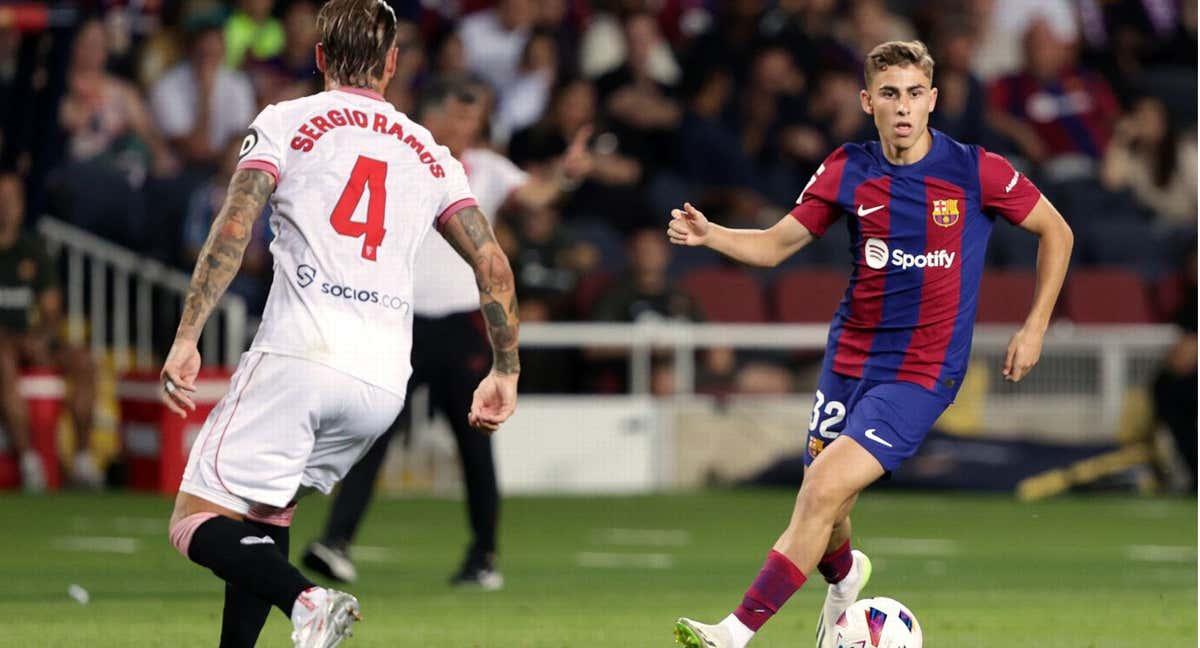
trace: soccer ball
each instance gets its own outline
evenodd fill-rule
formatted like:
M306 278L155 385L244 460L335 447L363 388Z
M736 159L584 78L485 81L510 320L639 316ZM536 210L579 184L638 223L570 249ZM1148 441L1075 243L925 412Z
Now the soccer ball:
M923 634L914 614L898 601L883 596L856 601L836 620L835 648L922 648Z

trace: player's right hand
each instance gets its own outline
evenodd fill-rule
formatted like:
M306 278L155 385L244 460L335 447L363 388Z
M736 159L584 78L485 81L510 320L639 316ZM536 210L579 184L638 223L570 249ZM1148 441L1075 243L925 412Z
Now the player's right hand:
M183 418L187 417L187 410L195 411L196 407L190 395L196 392L195 381L201 365L201 358L195 343L183 340L176 340L170 350L160 375L162 392L161 397L163 403L173 412Z
M669 224L668 233L670 242L677 245L696 246L706 245L711 229L709 221L701 212L689 203L684 203L684 209L675 209L671 211L672 219Z
M468 421L471 426L490 435L514 413L517 397L517 386L519 374L503 374L492 371L481 381L474 394Z

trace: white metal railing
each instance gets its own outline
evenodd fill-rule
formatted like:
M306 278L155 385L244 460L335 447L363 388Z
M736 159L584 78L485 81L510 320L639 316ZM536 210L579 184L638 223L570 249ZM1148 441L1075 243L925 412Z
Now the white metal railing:
M1055 392L1084 405L1090 414L1087 421L1074 422L1081 427L1097 425L1104 434L1112 434L1118 426L1128 389L1147 383L1162 355L1179 333L1170 325L1077 325L1057 322L1047 333L1040 365L1028 379L1017 386L997 382L989 389L1001 402L1032 401ZM652 356L656 351L671 350L676 391L685 394L695 391L695 350L710 347L730 347L736 350L761 350L822 351L825 347L828 328L824 325L755 324L701 324L662 320L631 324L609 323L531 323L521 326L521 348L581 348L616 347L630 350L629 382L632 394L649 394ZM972 354L976 363L1000 364L1016 326L982 325L976 327Z
M140 369L153 368L153 337L156 301L164 292L173 305L181 305L188 291L191 278L186 274L112 243L86 231L49 217L41 217L37 226L53 256L66 255L66 272L64 287L69 340L77 344L87 343L97 356L111 346L116 370L129 370L129 350L132 344L134 351L134 366ZM201 339L201 351L205 364L218 363L234 367L246 344L246 308L244 300L236 295L226 294L216 308L219 317L210 318ZM134 292L131 311L131 284Z

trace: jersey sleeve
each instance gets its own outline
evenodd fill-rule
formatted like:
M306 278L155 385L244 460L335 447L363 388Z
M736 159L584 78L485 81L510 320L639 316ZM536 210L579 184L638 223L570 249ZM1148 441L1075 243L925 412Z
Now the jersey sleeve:
M816 170L797 199L796 206L788 213L808 229L815 237L823 236L831 225L838 220L842 212L837 200L846 156L844 146L833 152Z
M446 222L456 213L466 208L478 206L478 202L468 184L465 171L461 163L448 153L448 149L443 148L443 155L439 156L445 176L438 180L439 189L434 221L435 227L440 231Z
M286 135L279 109L274 105L269 105L258 115L250 125L239 152L238 170L251 169L262 171L271 175L277 184L283 168L284 142Z
M1041 197L1041 193L1028 178L1016 171L1004 157L987 151L980 147L979 167L981 194L981 204L983 209L998 214L1013 224L1018 226L1025 219Z

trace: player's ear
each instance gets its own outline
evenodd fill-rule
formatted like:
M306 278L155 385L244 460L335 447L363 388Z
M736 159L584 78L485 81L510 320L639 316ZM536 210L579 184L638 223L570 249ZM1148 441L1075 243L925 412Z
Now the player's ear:
M936 87L932 87L930 93L930 97L929 112L933 112L936 106L938 95L938 90Z
M326 65L322 42L318 42L315 46L315 59L318 70L323 74L325 73Z
M385 85L389 82L394 75L397 67L398 53L398 47L392 47L389 50L385 58L385 66L383 76L383 80Z
M869 92L865 88L860 91L860 101L862 109L867 115L873 115L873 109Z

